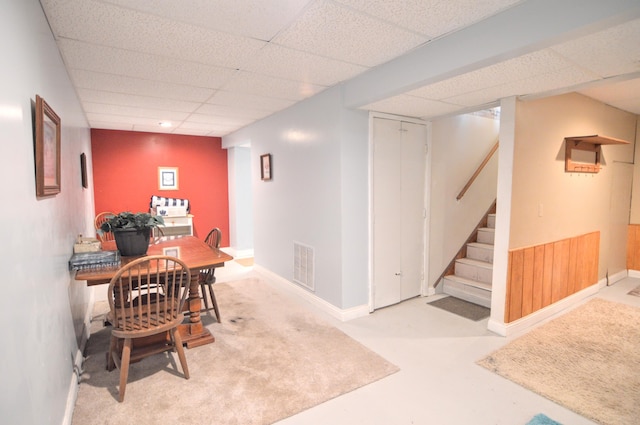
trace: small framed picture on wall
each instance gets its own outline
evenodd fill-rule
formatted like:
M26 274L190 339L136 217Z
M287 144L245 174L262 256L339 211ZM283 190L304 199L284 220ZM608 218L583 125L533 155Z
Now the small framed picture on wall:
M81 183L83 188L88 188L87 168L86 159L86 155L85 153L81 153L80 157L81 175Z
M60 118L42 97L36 94L35 117L35 158L36 196L41 197L55 195L61 192L61 122Z
M158 167L159 190L178 190L178 168L172 167Z
M261 174L261 178L264 182L265 181L271 180L272 176L271 154L265 154L260 156Z

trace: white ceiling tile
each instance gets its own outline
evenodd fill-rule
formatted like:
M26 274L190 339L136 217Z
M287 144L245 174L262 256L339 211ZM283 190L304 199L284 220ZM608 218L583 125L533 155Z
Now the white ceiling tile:
M603 84L580 90L578 92L624 110L640 115L640 78L637 78L613 83Z
M199 103L175 100L163 98L150 97L108 92L85 89L78 89L78 94L82 102L101 103L115 105L119 105L157 110L177 111L182 112L192 112L200 106Z
M290 0L275 2L271 0L232 1L224 0L157 0L142 2L133 2L129 0L104 0L105 3L110 3L136 10L149 14L163 17L214 30L236 34L268 41L272 38L284 27L290 24L301 11L312 0Z
M157 119L140 117L136 117L117 115L87 113L87 117L90 122L97 121L97 122L114 123L137 125L155 126L159 129L161 128Z
M394 114L405 116L421 118L447 114L462 109L463 106L406 95L401 95L390 98L364 106L361 109Z
M279 99L227 91L221 90L216 92L212 98L207 102L212 104L238 107L246 105L249 105L253 108L268 111L275 111L283 109L294 104L295 102L291 100Z
M575 86L595 79L597 76L579 69L573 68L567 68L542 74L516 81L514 81L448 98L444 99L449 102L469 106L474 106L488 104L510 96L522 96L542 93L554 91L562 88Z
M368 68L333 59L326 58L309 53L298 51L273 44L269 44L257 54L255 58L246 65L245 69L252 72L259 73L275 77L323 86L331 86L351 78L367 70Z
M476 0L411 0L403 1L401 5L396 1L382 0L335 0L338 2L386 21L422 34L430 38L434 38L457 29L471 24L496 13L520 1L521 0L487 0L480 2Z
M185 122L180 125L178 129L198 130L210 132L226 133L235 130L239 127L228 125L225 123L201 123Z
M208 130L204 129L193 129L178 128L174 129L173 133L177 134L193 136L210 137L222 137L222 135L218 134L212 134L212 132Z
M220 117L225 117L233 119L250 119L254 120L259 119L271 114L273 112L256 109L242 105L240 106L206 104L202 104L195 112L195 113Z
M128 116L135 117L154 118L157 122L164 121L180 122L186 119L190 114L186 112L178 112L170 110L161 110L144 108L140 108L118 105L100 103L86 102L83 105L86 113L113 115Z
M477 91L483 88L488 88L496 85L525 79L546 72L571 67L571 63L552 51L547 49L518 57L448 79L408 92L407 94L436 100L450 98L454 96Z
M640 98L640 78L639 78L598 85L585 89L579 90L579 92L588 96L595 97L608 102L616 100L627 100Z
M40 0L91 127L204 135L223 135L251 122L266 117L326 88L358 76L374 66L405 53L433 37L440 37L492 15L525 0L270 0L143 0ZM492 103L506 95L537 96L575 90L620 108L638 112L637 85L612 85L618 78L602 81L601 77L640 75L640 19L504 62L497 58L486 58L490 65L368 106L372 109L393 114L421 117L433 117ZM176 121L176 127L162 131L157 125L160 119ZM592 81L607 85L593 87Z
M175 129L171 128L165 128L157 126L150 126L138 124L137 124L133 126L133 131L140 132L157 133L166 134L170 134L175 132Z
M91 128L111 130L118 130L133 131L133 124L125 123L120 123L106 122L95 119L89 121Z
M326 89L326 87L298 81L287 80L263 75L257 73L240 71L223 87L223 90L268 97L278 98L297 101L310 97Z
M202 114L192 114L187 118L185 119L184 124L190 123L197 124L210 124L214 123L218 125L222 122L230 127L239 127L244 126L256 120L252 118L233 118L210 115Z
M55 8L48 9L54 29L59 37L86 41L90 43L159 55L170 56L184 60L238 69L266 43L253 38L243 37L203 28L172 20L93 0L70 0L63 3L58 3Z
M303 15L290 27L274 38L274 43L295 49L364 66L374 66L387 61L427 41L426 37L408 31L374 18L328 1L317 1L304 11Z
M127 93L135 95L158 97L166 97L170 99L191 101L196 102L204 102L213 95L214 90L191 86L174 84L147 80L119 75L108 74L90 71L78 70L70 70L71 77L76 87L101 91L108 91L118 93Z
M71 69L78 69L120 75L126 75L131 77L208 88L218 88L227 82L237 71L233 69L219 67L162 56L142 53L104 46L95 45L75 40L64 39L58 41L66 64Z
M604 77L608 77L640 71L640 20L635 20L612 28L551 47L557 52L581 66L595 72Z

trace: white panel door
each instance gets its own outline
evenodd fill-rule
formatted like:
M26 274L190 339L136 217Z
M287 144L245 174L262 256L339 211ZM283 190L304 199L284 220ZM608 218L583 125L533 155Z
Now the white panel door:
M387 119L375 118L373 122L373 142L374 146L373 163L373 292L374 308L381 308L420 295L423 277L424 251L424 190L426 151L426 126L417 124Z

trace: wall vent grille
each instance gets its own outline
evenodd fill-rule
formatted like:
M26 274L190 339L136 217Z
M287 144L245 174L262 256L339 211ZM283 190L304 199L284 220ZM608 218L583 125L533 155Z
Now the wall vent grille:
M294 268L293 281L296 283L314 291L314 249L311 247L294 241Z

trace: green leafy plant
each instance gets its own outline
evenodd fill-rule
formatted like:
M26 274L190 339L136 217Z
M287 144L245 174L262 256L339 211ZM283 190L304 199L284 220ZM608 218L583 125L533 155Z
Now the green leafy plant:
M159 225L164 225L164 219L160 216L155 216L149 213L144 213L140 212L136 213L128 212L121 212L105 221L99 228L104 232L112 232L119 229L136 229L140 230L153 228Z

